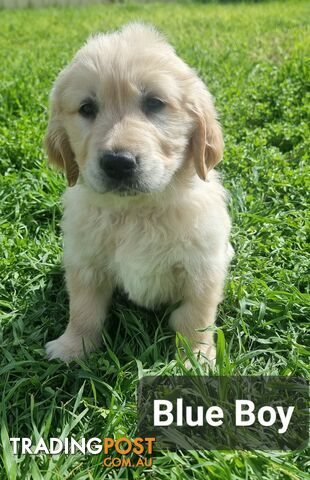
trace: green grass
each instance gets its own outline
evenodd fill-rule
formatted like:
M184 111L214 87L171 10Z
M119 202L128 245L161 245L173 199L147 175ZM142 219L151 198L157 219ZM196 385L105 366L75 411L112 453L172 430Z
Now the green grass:
M77 6L91 4L109 3L113 3L113 0L0 0L0 7L13 9L16 8L23 8L27 7L34 8L52 6Z
M72 435L77 437L134 435L136 420L136 389L138 378L144 375L181 374L185 372L180 355L174 353L174 338L167 326L168 312L145 312L128 303L120 296L116 296L104 337L104 347L85 361L68 365L56 361L46 362L42 345L63 331L68 315L68 303L61 266L62 242L59 226L61 216L60 195L66 185L62 175L47 168L42 141L47 122L48 95L54 78L91 32L110 30L132 19L142 19L154 23L167 34L181 56L198 71L214 95L224 129L226 142L225 159L219 167L225 185L231 192L230 210L233 220L232 240L236 253L226 285L225 299L218 312L219 354L215 373L230 375L299 375L309 378L307 333L310 315L308 281L309 257L307 253L307 213L309 186L309 126L307 122L307 84L310 74L305 58L310 45L307 27L310 11L306 2L283 3L207 5L200 4L176 5L172 4L92 6L78 8L2 11L0 18L1 89L0 94L1 216L1 282L0 286L1 334L0 380L2 399L0 410L3 467L0 479L128 479L132 478L217 480L256 479L308 479L309 460L305 452L250 452L242 451L173 453L157 452L152 469L114 471L102 468L100 456L12 456L8 443L8 436L28 437ZM194 362L193 374L201 372L201 367Z

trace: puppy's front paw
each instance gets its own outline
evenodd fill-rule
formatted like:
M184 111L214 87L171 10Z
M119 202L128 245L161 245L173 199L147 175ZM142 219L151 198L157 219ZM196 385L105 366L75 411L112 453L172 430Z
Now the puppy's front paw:
M95 346L92 347L90 343L83 343L82 337L78 336L71 335L66 332L57 339L46 343L45 348L48 360L56 359L60 359L66 362L79 358L83 358L85 356L85 352L88 352L95 348Z
M189 340L193 351L199 363L206 365L213 366L216 360L216 348L214 344L214 339L212 322L205 322L203 318L201 319L195 310L188 304L182 305L172 313L169 320L169 324L172 329L179 332ZM190 360L186 360L185 364L188 369L192 366ZM200 328L196 327L200 324Z
M199 353L202 359L206 359L211 365L215 365L216 359L216 348L213 342L213 338L212 340L212 344L206 345L201 349L200 349L198 353Z
M216 349L214 345L203 345L202 348L194 348L193 352L198 362L208 371L209 367L214 367L216 362ZM188 359L186 359L184 364L187 369L189 369L193 368L193 366L192 362Z

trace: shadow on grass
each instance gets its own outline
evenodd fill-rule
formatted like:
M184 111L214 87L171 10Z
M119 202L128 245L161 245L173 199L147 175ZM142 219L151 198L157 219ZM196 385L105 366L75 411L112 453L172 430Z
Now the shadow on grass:
M110 309L102 331L103 342L96 352L90 355L85 361L101 356L105 359L108 350L117 357L121 366L131 361L138 360L149 367L157 361L167 362L173 358L173 351L174 335L168 327L169 310L163 308L156 311L147 310L134 305L121 291L115 291ZM21 340L27 349L32 349L34 344L41 347L41 356L45 359L43 347L46 342L55 339L65 331L69 318L69 300L65 285L64 272L60 265L56 265L46 274L43 286L31 293L31 297L27 302L27 309L23 312L19 312L17 323L13 321L9 324L14 329L13 336Z

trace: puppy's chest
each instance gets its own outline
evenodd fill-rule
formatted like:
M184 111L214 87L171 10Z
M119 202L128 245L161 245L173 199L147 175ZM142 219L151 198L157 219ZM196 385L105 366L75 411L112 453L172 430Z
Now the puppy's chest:
M125 291L131 300L140 305L151 308L162 304L174 302L181 300L186 273L184 265L184 246L182 242L178 242L165 225L139 218L131 222L121 222L113 227L110 231L110 235L105 239L105 250L108 255L108 266L117 285Z

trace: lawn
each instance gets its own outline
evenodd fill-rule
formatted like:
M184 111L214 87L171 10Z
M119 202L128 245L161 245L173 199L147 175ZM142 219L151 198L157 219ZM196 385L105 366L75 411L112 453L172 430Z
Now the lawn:
M0 48L1 70L0 105L0 149L1 167L0 208L1 240L0 331L1 353L0 359L2 468L1 479L132 479L267 479L308 479L309 458L305 451L275 452L222 451L178 453L157 452L151 469L103 469L101 456L12 456L7 437L56 437L73 435L77 438L134 436L136 423L136 385L142 375L186 374L181 358L174 353L174 338L167 326L168 312L146 312L128 303L120 294L116 295L104 336L102 351L92 354L87 360L66 365L58 361L46 362L43 344L62 333L68 317L68 303L61 264L62 240L59 225L61 214L60 196L65 187L63 175L48 168L42 142L47 122L48 93L57 74L91 33L108 30L134 19L143 19L156 25L165 32L179 54L198 71L215 97L225 134L226 148L224 160L218 168L231 195L229 208L233 221L232 242L236 252L218 315L218 361L213 373L228 375L295 375L309 378L307 333L310 315L308 282L309 260L307 253L307 216L309 204L309 125L307 121L307 85L310 75L305 59L309 46L308 20L310 16L310 5L303 1L254 4L134 4L0 11ZM192 374L202 373L201 367L194 362Z

